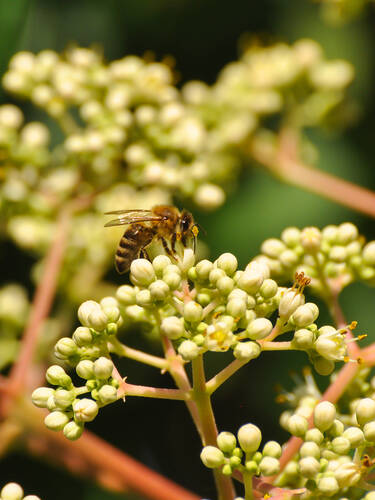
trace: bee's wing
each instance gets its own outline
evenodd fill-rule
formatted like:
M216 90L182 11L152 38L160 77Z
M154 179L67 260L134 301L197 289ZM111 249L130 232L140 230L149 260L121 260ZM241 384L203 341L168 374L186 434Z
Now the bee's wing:
M149 216L145 215L141 215L139 214L136 216L131 214L112 220L105 224L105 227L116 226L131 224L141 222L157 222L163 220L161 219L163 218L150 215Z
M130 215L133 213L137 215L138 216L141 214L149 214L153 212L151 210L143 209L128 209L126 210L117 210L113 211L105 212L105 215L118 215L125 214Z

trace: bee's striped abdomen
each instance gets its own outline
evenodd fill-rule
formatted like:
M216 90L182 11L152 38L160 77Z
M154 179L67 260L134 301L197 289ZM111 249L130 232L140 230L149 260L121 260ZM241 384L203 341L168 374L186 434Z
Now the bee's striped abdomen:
M115 256L115 265L118 272L122 274L128 271L133 260L137 258L141 250L151 242L154 236L154 231L150 228L140 224L132 224L125 232L120 241Z

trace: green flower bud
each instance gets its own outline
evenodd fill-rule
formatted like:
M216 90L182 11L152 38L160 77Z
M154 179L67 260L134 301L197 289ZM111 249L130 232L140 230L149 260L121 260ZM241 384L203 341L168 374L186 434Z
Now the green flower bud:
M297 347L304 350L310 349L312 348L314 343L315 337L314 333L310 330L306 329L299 329L301 330L297 330L294 334L293 340L293 344Z
M93 313L95 312L100 314L102 311L100 305L96 302L92 300L88 300L88 301L83 302L78 309L77 315L82 325L88 327L92 327L91 323L89 320L89 316Z
M330 251L329 254L329 259L330 259L335 262L342 263L340 262L345 262L348 256L346 250L346 248L342 246L333 246Z
M362 426L367 423L371 421L375 420L375 401L370 398L365 398L360 400L356 406L355 412L357 421L360 426Z
M261 432L258 427L252 424L245 424L238 430L237 437L240 445L243 451L247 453L255 452L259 447L262 437Z
M74 417L76 421L81 422L89 422L95 419L98 413L99 408L96 402L92 400L87 398L85 398L76 400L73 404Z
M331 444L332 444L332 450L336 453L340 455L347 455L351 447L351 445L348 439L342 436L339 436L334 439Z
M278 289L278 285L277 284L274 280L270 279L266 279L261 286L259 290L259 292L265 299L269 299L273 297L277 294Z
M133 306L128 306L126 309L126 314L131 320L136 321L146 321L147 317L145 313L145 309L137 305L131 305Z
M237 284L241 289L245 291L249 294L255 294L259 289L263 283L265 278L263 273L260 269L254 268L246 271L241 274L237 280Z
M323 477L318 480L317 485L319 491L324 494L328 496L332 496L338 492L339 490L339 486L337 481L334 477L330 476L326 476L328 477Z
M356 448L364 443L365 439L364 432L363 434L362 430L356 427L349 427L344 431L343 436L344 437L350 442L352 448Z
M261 252L267 256L268 257L275 259L277 259L279 256L286 248L283 242L278 239L274 238L271 238L264 241L261 246Z
M336 237L338 243L342 245L346 245L351 242L358 238L358 230L357 228L354 224L350 223L343 223L338 226L337 236Z
M369 422L364 425L363 430L364 435L367 441L371 442L375 442L375 421L371 421L373 422Z
M66 438L72 441L77 440L82 434L84 429L83 424L79 424L73 421L69 421L65 426L64 425L63 432Z
M262 452L264 456L267 456L275 458L280 458L282 452L281 447L279 443L275 441L270 441L265 444L265 445Z
M217 288L220 293L224 295L228 295L233 289L234 285L234 283L233 279L227 276L225 276L217 280L216 285Z
M2 500L22 500L24 493L22 487L18 484L14 482L11 482L6 485L2 488L1 493L0 495Z
M109 319L105 313L100 309L95 309L88 315L87 324L87 325L95 330L99 331L103 331L106 327L108 323Z
M286 478L296 478L298 475L298 466L296 462L292 461L290 461L285 467L283 473L285 474ZM305 460L307 459L302 459Z
M319 310L317 306L313 303L306 303L306 304L299 306L290 318L291 323L295 325L299 328L306 327L313 323L317 318L319 314Z
M142 285L147 286L151 284L155 279L155 272L152 264L148 260L144 259L136 259L131 263L130 270L130 278L132 282L136 285Z
M199 347L192 341L188 340L186 340L182 342L178 348L178 351L184 360L189 361L196 358L199 355L200 351Z
M324 436L322 432L318 429L316 428L312 428L307 431L305 435L305 441L310 441L315 443L319 445L323 442L324 438Z
M72 386L72 382L70 376L67 375L62 367L58 365L51 365L53 366L49 367L46 373L46 378L47 380L50 384L64 387L69 388Z
M207 260L201 260L196 266L196 271L198 279L204 281L208 279L209 275L213 268L213 263Z
M235 435L229 432L220 432L217 438L217 444L221 451L225 453L230 453L235 449L237 442ZM235 457L238 458L240 457Z
M250 323L247 328L246 332L248 337L253 340L258 340L263 339L268 336L271 332L273 327L271 321L265 318L257 318Z
M209 276L209 280L212 285L216 285L216 282L221 278L226 277L226 275L224 271L218 268L214 268L210 271Z
M326 359L322 357L317 357L319 358L314 359L313 364L316 371L321 375L325 376L330 375L333 371L335 367L335 365L333 361Z
M138 306L143 307L147 307L151 305L152 301L152 299L150 291L146 289L144 289L137 292L136 297L136 302Z
M82 360L77 364L76 369L76 373L82 378L87 380L95 377L94 372L94 363L90 360Z
M69 418L66 414L61 411L54 411L45 417L44 422L47 428L54 431L59 431L63 429L65 425L69 422Z
M300 240L301 232L298 228L294 227L289 227L284 230L281 234L281 239L286 245L290 247L294 247L300 243Z
M117 289L116 294L117 299L123 304L126 305L132 305L136 303L136 291L134 287L127 285L122 285Z
M55 353L56 357L63 359L73 356L77 354L78 350L77 346L73 339L72 339L68 337L63 337L56 343L55 348Z
M75 392L74 390L68 391L64 389L57 389L54 394L54 399L56 406L60 409L64 410L70 406L72 406L71 405L75 398Z
M228 301L235 300L240 300L242 301L246 304L247 303L249 298L248 294L244 291L238 288L234 288L228 296Z
M28 495L24 497L23 500L41 500L40 497L39 497L35 495Z
M240 318L244 316L246 312L247 306L245 301L240 299L235 298L230 300L229 300L226 307L227 313L233 317L234 318Z
M120 311L118 307L116 306L103 306L103 312L107 319L105 324L104 327L107 326L107 322L116 323L120 318Z
M58 409L55 403L54 395L51 395L48 399L47 401L46 408L51 412Z
M252 460L248 460L247 462L246 460L245 466L246 470L252 474L253 475L258 473L259 467L258 469L258 464L256 461Z
M257 358L261 354L261 349L260 345L255 342L249 342L239 342L235 347L233 353L235 358L243 361Z
M193 265L194 267L195 259L195 255L193 249L189 248L185 248L184 251L182 262L180 261L178 262L178 266L182 272L186 273Z
M160 277L162 275L164 270L167 266L171 264L171 261L169 257L165 255L158 255L153 259L152 264L156 274Z
M229 463L225 463L227 464L224 464L221 470L222 475L231 476L233 472L233 470L230 464Z
M174 340L180 338L184 333L184 326L182 318L174 316L170 316L163 319L161 325L161 332L169 338Z
M333 423L336 417L336 408L331 402L327 401L323 401L316 406L314 410L314 424L317 428L323 432L329 429Z
M290 249L288 249L281 253L280 257L279 255L279 260L284 267L289 268L294 266L297 265L298 261L299 261L299 257L295 251Z
M238 266L238 262L236 258L233 254L229 253L224 253L217 259L216 263L218 268L223 270L228 276L232 276L236 270Z
M304 295L293 289L287 289L283 294L280 300L279 307L279 313L280 317L287 319L296 311L298 307L304 304L305 300Z
M201 452L200 457L203 463L206 467L214 469L219 467L223 464L225 459L222 451L217 448L213 446L205 446Z
M375 266L375 241L370 241L372 242L367 243L363 249L363 254L362 252L364 262L370 266Z
M201 321L203 314L203 309L201 305L194 301L188 301L184 306L183 316L186 321L194 323Z
M175 290L179 288L181 284L182 280L182 278L180 274L174 272L170 272L166 274L165 274L163 278L163 280L171 290Z
M315 458L311 456L309 456L301 459L298 463L300 474L304 477L309 478L313 478L317 475L320 470L320 465L319 461Z
M152 300L156 301L165 300L168 296L170 292L169 286L163 281L161 280L157 280L151 284L149 288Z
M371 491L373 492L368 492L362 500L375 500L375 491Z
M93 338L90 329L87 327L82 327L82 326L77 328L73 334L73 340L75 344L81 347L82 346L90 345L92 342Z
M278 461L275 457L265 456L261 461L259 465L259 468L262 475L267 476L272 476L279 473L280 468L279 459Z
M46 408L47 406L47 402L50 397L54 395L55 391L54 389L46 387L39 387L33 391L31 398L34 405L41 408Z
M229 461L230 467L234 469L240 466L241 463L241 459L239 457L233 456L231 457L230 457Z
M103 404L108 404L113 402L117 400L117 389L111 385L105 384L99 389L98 394L98 400Z
M337 437L342 436L343 433L345 428L343 423L340 420L336 419L335 419L332 425L329 429L329 435L333 437Z
M94 374L96 378L104 380L109 378L111 375L114 367L113 362L109 359L103 356L99 358L94 362Z
M314 227L307 227L302 230L301 235L300 242L302 246L307 253L314 254L318 252L320 248L321 238L321 234L318 228Z
M308 423L306 418L300 415L295 414L295 415L290 416L290 417L287 422L287 428L291 434L295 436L300 437L304 436L308 428Z
M100 300L100 306L103 308L107 308L118 307L118 301L115 297L109 296L107 296Z
M355 486L359 482L361 478L360 467L352 462L348 462L341 465L334 471L334 475L338 483L341 488L346 488Z
M301 458L308 457L310 456L315 458L318 459L320 458L320 447L314 442L307 442L303 443L300 449L300 454Z

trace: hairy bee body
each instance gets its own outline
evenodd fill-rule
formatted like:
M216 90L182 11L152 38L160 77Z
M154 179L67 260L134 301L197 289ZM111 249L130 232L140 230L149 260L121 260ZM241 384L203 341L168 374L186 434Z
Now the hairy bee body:
M106 226L130 225L124 233L121 239L115 255L115 265L118 272L122 274L128 271L133 260L143 255L147 256L146 247L152 243L154 239L161 240L165 251L170 256L175 257L175 247L176 241L180 241L185 247L189 238L193 238L195 244L195 239L198 233L198 230L191 213L185 210L181 212L174 206L164 205L154 207L150 210L123 210L108 212L108 214L117 214L118 218L107 223Z

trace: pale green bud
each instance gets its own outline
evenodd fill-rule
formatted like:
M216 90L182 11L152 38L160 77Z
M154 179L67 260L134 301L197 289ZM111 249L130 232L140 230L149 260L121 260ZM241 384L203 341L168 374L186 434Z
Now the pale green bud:
M118 307L116 306L102 306L102 308L103 312L107 319L106 323L104 327L109 323L116 323L120 318L120 311Z
M362 252L363 258L365 263L371 266L375 266L375 241L370 241L372 242L367 243L363 249L363 254Z
M338 437L342 435L344 431L345 427L343 423L340 420L336 419L335 419L332 425L329 430L329 435L334 437Z
M221 470L222 475L231 476L233 472L233 470L230 464L229 463L225 463L227 464L224 464Z
M258 464L256 461L252 460L249 460L245 462L245 466L246 470L252 474L252 475L257 474L259 469Z
M153 259L152 264L156 274L160 277L162 275L164 270L167 266L171 264L171 261L169 257L165 255L158 255Z
M332 442L332 450L336 453L340 455L346 455L349 451L351 447L351 445L348 439L344 437L340 436L341 437L336 437Z
M95 419L98 413L99 408L96 402L92 400L87 398L85 398L76 400L73 404L73 408L75 420L79 422L89 422Z
M240 318L244 316L245 315L247 306L245 301L244 300L233 298L235 299L230 299L227 304L226 309L227 313L231 315L234 318Z
M134 287L127 285L122 285L117 289L116 294L117 299L123 304L126 305L132 305L136 303L136 291Z
M56 343L55 348L55 355L59 358L63 359L72 356L76 354L78 350L77 346L73 339L68 337L63 337Z
M70 406L74 400L75 398L75 394L74 390L68 391L64 389L57 389L54 394L54 399L56 406L60 409L64 410Z
M163 280L168 286L171 290L176 290L181 284L182 279L181 275L175 272L169 272L163 276Z
M225 200L225 194L222 188L214 184L207 183L199 186L194 195L194 201L200 206L205 209L210 210L215 209L221 205L222 205Z
M270 279L266 279L261 286L259 290L259 293L266 299L268 299L274 297L277 293L278 289L278 285L277 284L274 280Z
M258 340L263 339L268 336L271 332L273 327L271 321L265 318L257 318L250 323L247 328L246 332L248 337L253 340Z
M297 308L305 303L305 299L304 295L293 289L287 289L283 294L280 300L279 307L279 316L287 319L297 310Z
M371 422L369 422L364 425L363 430L364 435L367 441L371 442L375 442L375 422L373 421Z
M220 449L225 453L230 453L235 449L237 442L235 435L229 432L220 432L217 438L217 444ZM238 458L240 457L235 457Z
M307 478L313 478L317 475L320 470L320 465L319 461L315 458L311 456L307 456L298 461L298 465L301 475Z
M108 404L113 402L117 400L117 389L109 384L105 384L99 389L98 393L98 397L99 401L103 404Z
M335 365L333 361L320 357L318 358L314 359L313 364L316 371L321 375L325 376L330 375L333 371L335 367Z
M217 280L216 285L217 288L220 293L224 295L228 295L233 289L234 285L234 283L233 279L227 276L225 276Z
M136 297L136 302L138 306L143 307L147 307L151 305L152 301L152 299L150 291L146 289L144 289L137 292Z
M155 279L155 272L152 264L146 259L136 259L131 263L130 270L130 278L133 283L137 285L142 285L147 286L151 284Z
M310 456L315 458L318 459L320 458L320 448L315 442L311 442L305 441L302 445L300 449L300 454L301 458L308 457Z
M224 253L216 260L217 267L221 269L229 276L233 275L235 271L236 271L238 266L238 262L236 258L233 254L229 253Z
M0 496L1 496L1 500L22 500L24 493L22 487L18 484L14 482L11 482L6 485L2 488Z
M82 424L79 424L74 421L70 421L64 426L63 431L64 434L66 438L72 441L76 440L82 435L83 431L84 428Z
M236 299L244 302L247 303L249 297L247 293L245 291L238 288L234 288L228 296L228 301Z
M264 275L261 270L254 269L243 272L239 277L237 281L238 286L249 294L253 294L257 292L263 283L264 279Z
M329 429L333 423L336 417L336 408L331 402L327 401L323 401L316 406L314 410L314 424L317 428L323 432Z
M94 363L94 373L96 378L104 380L109 378L111 376L114 366L113 362L109 359L103 356L97 359Z
M292 247L293 247L299 244L300 242L301 231L298 228L294 227L289 227L284 230L281 234L281 239L287 246Z
M184 250L183 259L178 264L179 269L183 272L186 273L189 269L193 267L195 262L195 255L193 249L189 248L185 248Z
M182 318L174 316L170 316L163 319L161 325L161 332L169 338L174 340L180 338L184 333L184 326Z
M184 340L180 345L178 349L179 354L181 355L183 359L189 361L195 358L199 355L200 351L199 347L192 341L188 340Z
M348 462L341 465L334 471L334 475L338 483L341 488L353 487L361 478L360 467L352 462Z
M24 497L23 500L41 500L40 497L39 497L35 495L28 495Z
M290 249L286 249L279 257L279 260L283 266L284 266L288 268L295 266L298 262L299 261L299 257L295 251Z
M248 453L257 451L261 442L262 436L260 429L256 426L252 424L244 424L238 431L237 436L240 446L244 452Z
M346 248L342 246L333 246L330 251L329 253L329 257L332 261L340 263L341 262L345 262L348 256L346 250Z
M314 333L310 330L305 329L301 329L299 330L298 330L294 333L293 342L298 348L303 349L303 350L312 348L314 343L315 337Z
M209 277L210 273L213 268L213 263L207 260L202 260L195 267L198 279L203 280L207 280Z
M344 431L343 436L344 437L350 442L352 448L356 448L364 443L365 439L364 432L363 434L362 430L356 427L349 427Z
M295 414L295 415L290 416L290 417L287 421L287 428L291 434L295 436L300 437L304 436L308 428L308 422L306 418L300 415Z
M216 285L216 282L221 278L226 276L225 272L221 269L217 268L214 268L210 271L209 276L209 280L211 284Z
M74 342L79 346L83 346L91 344L91 343L93 339L90 329L87 327L82 327L82 326L77 328L74 332L72 337Z
M92 300L88 300L88 301L83 302L78 309L77 315L82 325L88 327L92 327L92 326L89 320L89 316L94 312L101 313L102 311L100 305L96 302Z
M305 441L309 441L314 442L319 445L323 442L324 438L324 436L322 432L318 429L316 428L312 428L307 431L305 435Z
M235 456L231 456L229 460L229 462L230 466L234 469L240 466L241 462L241 459L239 457Z
M186 321L194 323L201 321L203 314L203 309L201 305L194 301L188 301L184 306L183 316Z
M320 248L321 238L321 233L319 229L315 227L307 227L302 230L301 234L300 243L307 253L314 254L318 252Z
M46 408L51 412L58 409L55 403L54 395L51 395L48 399L47 401Z
M298 464L295 462L294 461L290 461L285 467L283 472L287 478L295 478L297 475L298 477Z
M170 291L169 287L164 281L160 280L157 280L151 284L149 288L152 300L157 301L161 300L165 300L168 296Z
M52 396L54 395L55 390L51 388L45 387L39 387L33 391L31 398L34 405L41 408L46 408L48 399Z
M224 462L225 458L223 452L219 449L213 446L205 446L202 451L200 455L201 460L206 467L214 469L220 467Z
M70 376L66 374L64 370L61 366L57 365L51 365L53 366L49 367L46 373L46 378L49 383L53 385L58 385L64 387L69 387L73 384L72 383Z
M118 301L115 297L109 296L107 296L100 300L100 304L102 308L107 308L118 307Z
M249 342L239 342L235 347L233 353L235 358L242 361L254 359L258 357L261 353L261 349L260 345L255 342Z
M299 306L290 318L290 321L299 328L302 328L308 326L313 323L317 318L319 314L319 310L315 303L307 303L306 304Z
M274 259L277 259L282 252L286 250L286 248L283 242L278 239L274 238L271 238L264 241L261 246L261 252L267 256Z
M47 428L54 431L59 431L63 429L65 425L69 422L69 418L66 414L61 411L54 411L45 417L44 422Z
M375 491L371 491L373 492L368 492L362 500L375 500Z
M334 477L330 476L326 477L323 477L318 480L317 484L318 490L322 493L327 495L328 496L332 496L339 491L339 486L337 481Z
M356 410L355 410L357 422L361 426L371 421L375 420L375 401L370 398L365 398L360 400L356 406Z
M82 378L87 380L95 377L94 372L94 362L90 360L82 360L77 364L76 369L76 373Z
M269 456L265 456L261 461L259 465L259 468L262 475L267 476L272 476L278 473L280 469L280 465L279 460L273 457Z
M282 451L281 447L279 443L275 441L270 441L265 444L265 445L262 452L264 456L269 456L275 458L280 458Z
M145 321L147 318L145 311L145 309L137 305L131 305L133 306L128 306L126 309L126 314L128 317L134 321Z

